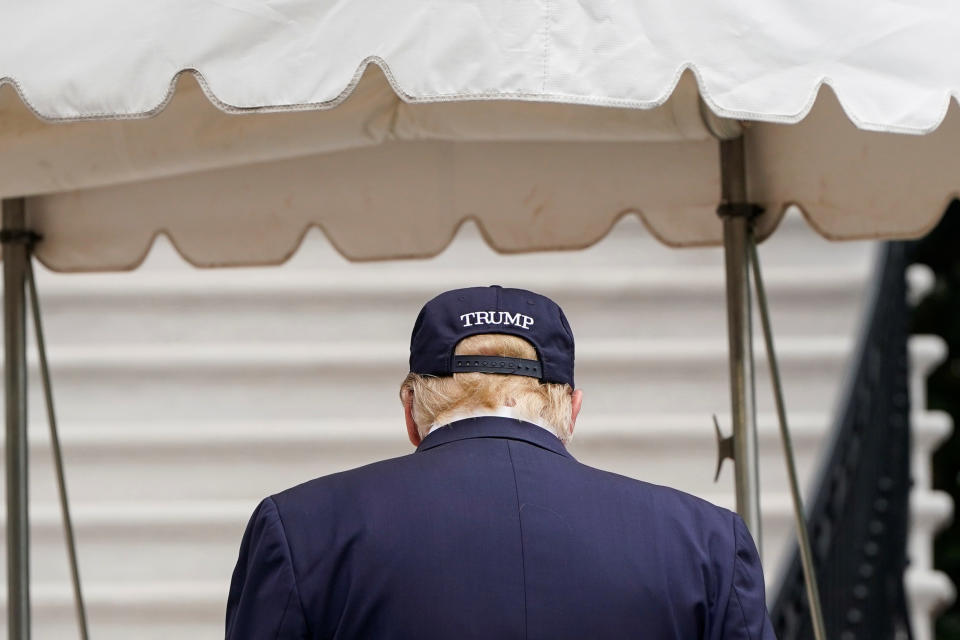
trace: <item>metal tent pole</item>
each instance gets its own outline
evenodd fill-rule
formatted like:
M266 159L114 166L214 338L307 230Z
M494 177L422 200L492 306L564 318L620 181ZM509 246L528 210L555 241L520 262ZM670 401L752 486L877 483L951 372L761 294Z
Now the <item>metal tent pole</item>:
M67 486L54 404L51 377L48 362L39 300L32 262L32 252L28 246L26 265L26 272L28 288L30 294L31 310L34 323L34 334L37 344L38 360L48 419L51 445L58 488L59 499L70 570L79 635L82 640L88 640L89 634L86 611L81 586L75 536L69 506Z
M4 288L4 366L6 417L6 428L7 564L7 608L9 640L30 640L28 486L27 413L27 394L25 276L27 255L24 199L3 199L2 206L2 229Z
M729 360L735 473L736 508L753 536L758 549L762 548L760 511L754 368L752 341L749 244L751 219L759 210L749 203L747 195L743 136L720 142L722 195L718 213L722 217L726 274L726 298L728 317Z
M743 135L720 141L722 196L718 212L722 219L726 270L730 380L732 405L733 437L724 439L714 416L718 445L717 478L724 458L733 458L735 465L736 506L761 550L761 526L759 502L759 478L752 328L750 273L752 267L759 305L764 338L794 509L794 515L815 640L824 640L826 635L813 558L808 535L787 418L762 273L751 222L763 210L748 200Z
M788 424L782 384L773 339L773 333L757 248L752 236L749 241L749 247L764 339L784 453L794 510L794 516L799 548L814 636L815 640L826 640L826 633L813 556L807 529L804 510L796 468L794 452Z

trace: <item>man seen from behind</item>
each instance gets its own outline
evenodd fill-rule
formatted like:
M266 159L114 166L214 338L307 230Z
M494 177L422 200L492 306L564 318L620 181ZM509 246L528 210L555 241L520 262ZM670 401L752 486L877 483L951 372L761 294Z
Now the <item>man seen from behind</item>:
M567 451L583 396L574 386L574 339L562 310L550 299L528 291L494 286L447 291L425 304L413 327L409 371L400 392L407 434L416 451L405 456L322 477L264 499L253 514L243 538L229 594L226 624L227 640L256 639L405 640L775 640L766 609L762 567L753 541L740 516L682 492L598 470L580 463Z

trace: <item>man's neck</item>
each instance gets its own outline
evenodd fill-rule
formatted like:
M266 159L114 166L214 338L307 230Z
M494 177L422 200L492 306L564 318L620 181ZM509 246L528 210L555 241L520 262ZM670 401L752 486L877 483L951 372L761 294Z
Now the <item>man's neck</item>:
M512 418L526 422L535 425L544 429L556 436L553 429L539 422L518 414L513 407L502 406L492 409L485 408L468 411L457 412L441 423L439 422L432 425L427 433L432 432L437 429L444 427L453 422L470 418L495 416L493 417L505 417Z

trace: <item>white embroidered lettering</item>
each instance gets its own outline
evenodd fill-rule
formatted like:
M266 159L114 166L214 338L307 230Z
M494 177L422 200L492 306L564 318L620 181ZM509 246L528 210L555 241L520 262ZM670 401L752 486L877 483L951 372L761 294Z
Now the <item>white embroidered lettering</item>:
M465 328L471 326L484 324L491 325L507 325L514 326L528 330L535 323L534 318L520 313L513 313L502 311L474 311L459 316Z
M508 312L503 312L503 324L517 326L521 326L521 314L517 313L515 314L511 314Z

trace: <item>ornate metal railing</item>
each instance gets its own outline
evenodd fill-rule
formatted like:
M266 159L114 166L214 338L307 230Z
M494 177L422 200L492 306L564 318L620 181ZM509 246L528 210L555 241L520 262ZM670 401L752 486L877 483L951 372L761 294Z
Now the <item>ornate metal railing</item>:
M907 354L908 318L905 273L910 245L898 241L882 245L855 356L840 411L808 511L808 520L828 638L840 640L898 640L912 638L903 580L906 557L910 479L910 409ZM770 614L779 640L813 638L799 557L796 549L778 588Z

